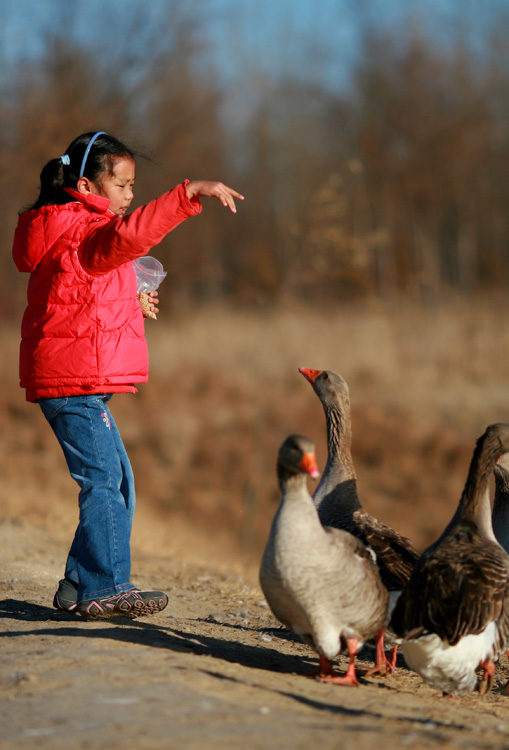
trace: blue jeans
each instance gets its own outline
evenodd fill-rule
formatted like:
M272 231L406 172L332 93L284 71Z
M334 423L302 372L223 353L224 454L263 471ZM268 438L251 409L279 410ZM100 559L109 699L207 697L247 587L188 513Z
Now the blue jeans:
M119 432L107 404L112 394L96 394L38 400L40 407L61 445L71 475L79 485L79 522L66 563L65 577L78 585L78 602L115 594L134 588L130 581L130 538L135 505L135 489L133 472Z

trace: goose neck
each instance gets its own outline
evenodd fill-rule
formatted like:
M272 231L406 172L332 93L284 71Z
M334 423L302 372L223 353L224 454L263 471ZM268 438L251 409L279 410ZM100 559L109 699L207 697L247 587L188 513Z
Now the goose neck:
M495 462L500 454L500 446L486 439L481 438L478 442L472 458L464 490L456 513L452 521L468 520L475 523L480 534L491 540L495 540L492 524L489 485Z
M343 455L350 452L351 448L351 440L352 438L350 421L346 415L342 414L340 410L336 408L326 406L324 408L326 417L327 433L327 443L329 456Z
M282 493L288 495L301 493L306 487L306 475L300 473L298 474L292 474L285 470L280 469L278 473L279 481L279 486Z
M493 530L497 540L508 553L509 551L509 475L506 471L498 470L496 468L494 473L495 475L495 488L492 518Z

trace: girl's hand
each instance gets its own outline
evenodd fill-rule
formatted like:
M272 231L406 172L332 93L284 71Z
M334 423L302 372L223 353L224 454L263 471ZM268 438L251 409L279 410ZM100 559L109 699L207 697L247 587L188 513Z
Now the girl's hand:
M157 306L159 303L159 297L158 290L155 291L150 291L149 290L148 295L150 299L150 308L152 313L156 314L159 312L159 308Z
M151 317L149 318L157 319L157 313L159 312L159 308L157 306L159 302L158 290L147 292L143 301L138 294L138 298L140 301L140 306L144 317L146 318Z
M211 181L203 181L192 181L187 184L187 194L189 199L196 197L214 197L220 200L223 205L228 208L234 213L236 213L236 207L234 199L244 200L244 196L221 182Z

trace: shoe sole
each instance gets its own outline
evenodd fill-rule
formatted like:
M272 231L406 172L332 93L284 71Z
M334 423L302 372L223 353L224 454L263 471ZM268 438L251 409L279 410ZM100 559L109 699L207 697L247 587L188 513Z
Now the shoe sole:
M59 598L57 593L54 595L53 605L56 609L67 612L74 612L77 607L77 602L69 605L64 604Z
M122 602L120 606L115 605L110 609L106 609L104 604L97 601L90 602L86 610L77 612L83 617L90 620L103 619L110 619L116 617L124 617L130 619L134 619L155 614L163 610L168 605L168 600L163 598L156 600L152 599L147 602L135 601L132 605L128 602Z

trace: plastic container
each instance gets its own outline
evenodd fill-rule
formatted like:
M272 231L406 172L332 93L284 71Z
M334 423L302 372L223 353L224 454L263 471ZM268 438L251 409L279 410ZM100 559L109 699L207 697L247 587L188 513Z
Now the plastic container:
M138 293L145 293L157 290L159 286L167 274L159 260L151 256L145 256L135 260L133 263L136 274L138 284L137 289Z

